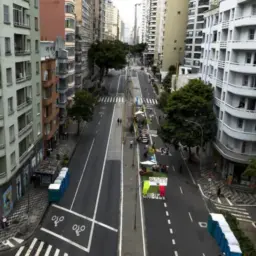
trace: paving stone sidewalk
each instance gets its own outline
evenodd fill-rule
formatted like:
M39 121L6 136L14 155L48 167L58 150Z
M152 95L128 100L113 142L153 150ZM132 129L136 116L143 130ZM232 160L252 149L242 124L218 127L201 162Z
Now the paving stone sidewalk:
M9 227L5 229L0 228L0 252L7 250L19 245L25 240L31 236L36 229L40 223L48 207L48 193L47 188L41 187L34 188L32 185L29 185L28 191L16 204L11 212L8 217ZM50 157L42 161L47 161L54 162L56 168L58 164L58 161L52 161L56 159L56 154L65 155L71 156L75 148L78 141L79 136L76 136L77 126L74 122L69 125L67 132L69 133L68 139L62 140L64 139L59 140L57 148L52 152ZM82 131L86 124L81 124L81 131Z
M132 121L133 105L127 101L126 106L126 116L127 120L125 130L127 141L124 145L123 159L123 178L124 186L123 190L124 196L123 200L124 204L123 213L123 240L122 256L143 256L143 251L142 228L140 207L139 190L138 178L137 155L136 151L134 149L130 149L129 141L135 138L129 133L129 128ZM134 167L132 166L133 162L136 163ZM135 215L136 217L136 223L135 220ZM133 227L136 226L136 229Z

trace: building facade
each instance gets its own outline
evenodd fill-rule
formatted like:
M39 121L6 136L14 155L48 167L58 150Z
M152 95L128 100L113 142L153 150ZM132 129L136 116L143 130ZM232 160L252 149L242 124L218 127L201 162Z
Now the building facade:
M41 68L42 90L42 121L43 127L42 127L44 146L44 157L49 156L50 152L56 147L56 143L59 137L58 131L59 129L59 114L58 101L59 95L57 90L59 79L56 74L56 69L55 48L47 50L47 48L40 51L44 53L50 53L45 56L41 58ZM41 47L54 47L52 46L48 46L42 42Z
M248 177L243 177L241 174L245 169L250 159L256 157L256 49L256 18L256 6L253 1L243 0L228 0L220 2L219 8L208 11L205 15L204 42L202 46L201 66L200 70L201 74L201 79L213 86L214 90L214 109L217 119L218 128L216 138L214 145L218 155L218 168L229 184L233 183L249 185L255 182Z
M119 11L113 4L112 1L108 0L107 0L105 4L105 26L104 39L109 40L115 40L119 39L120 29L119 24L120 20Z
M183 60L185 43L184 44L186 31L188 12L188 0L167 0L166 9L166 14L164 32L163 52L161 70L167 72L170 65L175 65L175 66Z
M0 26L1 33L0 62L1 73L0 90L0 192L1 196L0 201L0 212L1 216L5 216L9 214L12 209L14 204L23 196L28 188L30 181L30 176L37 167L42 159L43 154L42 133L41 110L40 48L39 15L39 11L38 0L31 5L25 1L10 1L1 2L0 7L3 14Z
M203 37L203 32L202 32L204 25L204 12L208 10L210 6L210 0L190 0L188 6L188 16L186 36L185 54L184 59L184 65L192 68L194 72L198 72L200 67L201 50L201 46Z

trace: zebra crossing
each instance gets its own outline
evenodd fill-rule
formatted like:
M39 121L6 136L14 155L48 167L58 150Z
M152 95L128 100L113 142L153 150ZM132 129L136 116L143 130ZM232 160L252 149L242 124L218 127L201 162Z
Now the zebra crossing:
M124 103L124 97L112 96L114 97L108 96L103 96L99 98L99 102L104 103ZM151 105L157 105L158 103L159 102L155 99L147 98L137 97L135 97L134 100L135 103L138 102L142 104Z
M47 243L36 238L34 238L32 242L30 244L26 245L20 247L16 253L15 256L68 256L68 253L62 252L61 251L61 250L57 248L53 248L53 246Z

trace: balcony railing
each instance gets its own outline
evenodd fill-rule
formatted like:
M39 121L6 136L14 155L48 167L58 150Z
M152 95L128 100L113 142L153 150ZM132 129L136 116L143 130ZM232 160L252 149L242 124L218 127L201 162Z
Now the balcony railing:
M30 29L30 24L28 23L17 21L14 20L14 27L18 27L23 28Z
M24 127L20 130L19 131L18 135L19 137L23 135L25 133L32 128L32 126L33 122L28 123L25 127Z
M20 111L21 110L32 103L32 99L33 98L27 97L26 101L23 102L17 106L17 110Z
M229 21L223 21L222 24L222 29L227 29L229 26Z
M218 67L220 68L224 68L225 66L225 61L219 60L218 63Z
M19 48L15 49L15 55L18 56L23 56L30 55L31 54L31 50L29 49L24 49Z
M227 46L227 41L221 41L220 44L220 48L226 48Z
M27 73L29 74L26 74L20 77L16 77L16 83L21 83L25 81L30 80L32 77L31 73ZM17 74L17 71L16 72Z

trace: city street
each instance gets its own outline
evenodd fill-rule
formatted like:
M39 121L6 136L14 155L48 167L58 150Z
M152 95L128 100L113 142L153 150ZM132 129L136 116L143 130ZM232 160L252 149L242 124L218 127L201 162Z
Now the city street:
M70 172L70 184L59 204L52 204L43 222L42 227L38 229L31 241L26 245L8 255L83 255L91 255L108 256L117 254L119 217L120 187L121 153L121 127L116 127L116 115L120 115L121 106L117 105L100 103L96 106L93 121L89 123L81 135L81 138L69 166ZM109 83L109 87L113 95L123 91L123 80L119 73L114 72L113 76L110 76Z
M194 184L184 166L183 168L184 172L181 174L177 171L180 165L184 163L178 151L171 147L171 152L170 156L164 156L159 153L155 154L159 164L165 164L169 166L168 183L165 200L144 199L144 207L146 226L146 231L148 251L148 256L163 255L173 255L177 256L195 255L214 256L218 255L219 251L218 247L215 242L210 236L207 231L206 226L208 215L204 202L196 185ZM148 78L145 72L138 71L138 76L140 83L143 98L156 98L152 86L148 84ZM150 130L156 130L158 126L156 116L156 109L151 105L147 106L147 116L151 113L155 113L152 123L149 126ZM165 146L159 137L153 137L152 139L157 148ZM141 149L141 157L143 157L143 152Z

